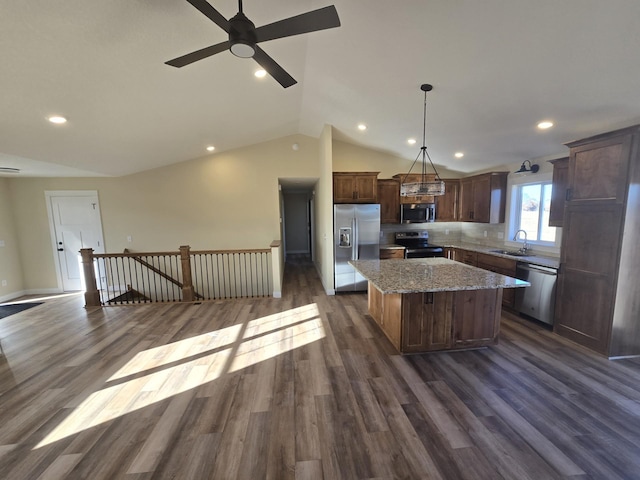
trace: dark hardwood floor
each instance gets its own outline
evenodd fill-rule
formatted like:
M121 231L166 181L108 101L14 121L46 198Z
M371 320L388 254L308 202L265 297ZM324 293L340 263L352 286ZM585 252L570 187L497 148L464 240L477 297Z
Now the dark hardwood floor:
M504 314L499 345L481 350L408 356L398 356L366 312L366 294L325 295L312 264L293 257L286 265L283 299L251 299L194 304L146 305L84 309L81 295L46 299L44 304L0 320L0 478L5 479L309 479L607 479L640 479L640 359L609 361L576 346L535 324Z

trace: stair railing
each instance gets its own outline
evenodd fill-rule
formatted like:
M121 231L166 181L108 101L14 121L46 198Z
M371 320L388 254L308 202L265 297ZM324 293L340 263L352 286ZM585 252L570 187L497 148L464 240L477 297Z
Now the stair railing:
M190 246L181 246L178 252L133 252L97 254L91 249L81 249L85 285L85 306L100 306L160 302L187 302L234 298L275 296L279 298L282 281L282 253L279 241L273 241L269 249L220 250L191 251Z

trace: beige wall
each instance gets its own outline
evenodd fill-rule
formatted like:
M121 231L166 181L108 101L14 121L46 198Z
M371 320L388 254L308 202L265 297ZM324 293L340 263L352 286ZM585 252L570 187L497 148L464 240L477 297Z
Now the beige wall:
M316 186L316 193L314 205L316 210L316 222L315 243L316 249L315 264L326 292L330 295L334 293L333 213L332 152L332 130L330 125L325 125L319 139L319 165L320 171L319 180Z
M4 246L0 246L0 302L16 296L23 290L23 277L19 257L19 245L15 225L10 192L10 186L9 179L0 177L0 240L4 242ZM2 281L6 281L6 286L2 286Z
M33 178L11 179L11 199L18 237L21 244L21 260L25 289L38 290L55 288L57 284L44 192L48 190L98 190L105 244L107 252L121 252L125 247L135 251L152 251L175 250L186 243L195 249L267 248L273 240L280 239L278 178L318 177L318 139L297 135L269 142L123 177L113 178ZM294 142L300 145L296 152L291 147ZM132 236L132 243L127 243L127 236Z

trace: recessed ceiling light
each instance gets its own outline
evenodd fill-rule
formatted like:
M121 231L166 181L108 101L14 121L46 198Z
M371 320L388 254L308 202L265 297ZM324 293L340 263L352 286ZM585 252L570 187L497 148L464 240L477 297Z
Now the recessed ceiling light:
M409 138L407 141L407 142L409 145L413 145L416 144L416 139L412 138Z
M457 158L461 158L464 157L464 153L462 152L457 152L453 155Z
M55 116L51 116L47 119L52 123L57 124L63 124L67 122L67 119L61 116L53 115Z
M206 150L210 152L215 150L215 147L213 146L208 146L207 145Z
M550 128L554 125L553 122L549 121L543 121L539 123L538 123L537 127L540 129L546 129Z
M366 125L361 123L362 124L359 124L357 128L361 131L365 131L367 128L367 126Z
M266 76L267 72L263 69L258 69L260 70L255 71L254 75L258 78L262 78Z

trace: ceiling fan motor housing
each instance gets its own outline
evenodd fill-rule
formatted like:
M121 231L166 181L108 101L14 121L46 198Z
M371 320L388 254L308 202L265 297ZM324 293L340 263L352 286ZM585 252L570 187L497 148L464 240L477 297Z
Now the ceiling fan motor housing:
M243 58L250 58L254 55L256 47L256 42L257 38L255 32L255 24L250 20L241 12L239 12L229 20L229 35L230 51L236 56Z

